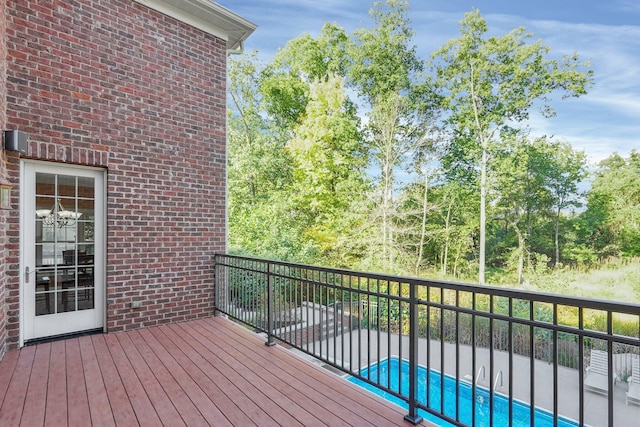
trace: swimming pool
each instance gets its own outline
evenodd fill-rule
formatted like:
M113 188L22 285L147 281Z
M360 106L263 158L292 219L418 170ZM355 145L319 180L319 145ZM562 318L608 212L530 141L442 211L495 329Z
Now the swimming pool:
M378 382L378 377L381 385L387 387L390 378L392 390L398 392L399 359L393 357L370 365L359 372L361 376L370 378L373 382ZM536 406L534 413L534 423L530 423L530 405L513 399L512 406L514 427L554 427L553 414ZM475 427L489 427L489 390L483 387L476 386ZM472 397L471 384L465 381L459 381L458 388L460 421L468 425L472 423ZM501 393L494 392L493 419L493 426L509 426L509 398ZM455 419L456 413L456 381L454 377L445 374L444 385L444 414ZM441 373L431 369L429 376L430 391L429 400L429 407L440 411L441 405ZM402 400L371 385L354 377L349 377L348 380L383 397L408 409L408 404ZM426 404L426 391L427 367L418 365L418 384L416 393L420 402ZM401 368L402 378L402 395L408 395L409 364L407 360L402 360ZM419 410L420 415L427 420L441 426L451 426L453 425L425 411ZM579 423L559 416L557 427L578 427Z

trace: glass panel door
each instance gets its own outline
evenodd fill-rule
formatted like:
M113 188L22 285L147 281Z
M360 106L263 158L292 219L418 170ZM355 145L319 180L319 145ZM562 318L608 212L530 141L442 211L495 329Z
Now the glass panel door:
M95 244L94 238L95 220L95 178L83 177L37 172L36 177L36 195L35 240L36 263L35 312L36 316L89 309L93 309L95 302L94 264Z
M104 253L103 171L37 163L25 163L24 172L25 190L23 216L25 254L23 259L24 269L23 305L25 316L24 339L29 339L91 329L103 326L104 267L102 262Z

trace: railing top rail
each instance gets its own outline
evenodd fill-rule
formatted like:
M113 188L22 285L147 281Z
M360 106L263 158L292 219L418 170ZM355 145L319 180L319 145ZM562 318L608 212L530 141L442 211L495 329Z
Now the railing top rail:
M347 275L369 279L410 284L451 290L476 294L483 294L514 299L576 307L636 315L640 316L640 304L561 295L541 292L503 288L493 286L447 281L393 275L317 266L262 258L220 253L215 253L216 263L220 257L257 262L262 262L274 265L328 273L339 275Z

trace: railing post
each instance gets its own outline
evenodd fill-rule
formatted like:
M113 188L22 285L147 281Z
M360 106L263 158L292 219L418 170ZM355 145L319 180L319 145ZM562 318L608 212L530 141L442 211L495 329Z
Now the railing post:
M417 286L415 283L410 283L410 308L409 312L410 316L409 345L409 413L403 418L415 425L421 422L423 418L417 414L416 401L416 391L418 380L417 374L418 354L418 324L417 301L417 294L416 290ZM427 383L427 388L430 386Z
M275 344L273 333L273 296L274 288L272 272L272 263L268 261L267 266L267 330L267 334L268 338L265 345L270 346L274 346Z
M226 278L227 272L227 268L222 266L219 262L219 254L214 254L214 284L213 282L214 290L214 316L217 317L221 315L220 307L222 306L223 301L227 302L226 298L223 300L221 288L227 293L228 286L224 286L220 283L221 279L220 277L223 273ZM226 279L224 283L229 283ZM221 274L220 270L224 270Z

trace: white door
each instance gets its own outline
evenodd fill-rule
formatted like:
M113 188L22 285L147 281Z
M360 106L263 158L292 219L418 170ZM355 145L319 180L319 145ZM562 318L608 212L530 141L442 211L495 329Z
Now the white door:
M105 308L105 178L103 170L39 162L23 161L22 166L21 230L21 328L22 342L35 339L103 328Z

